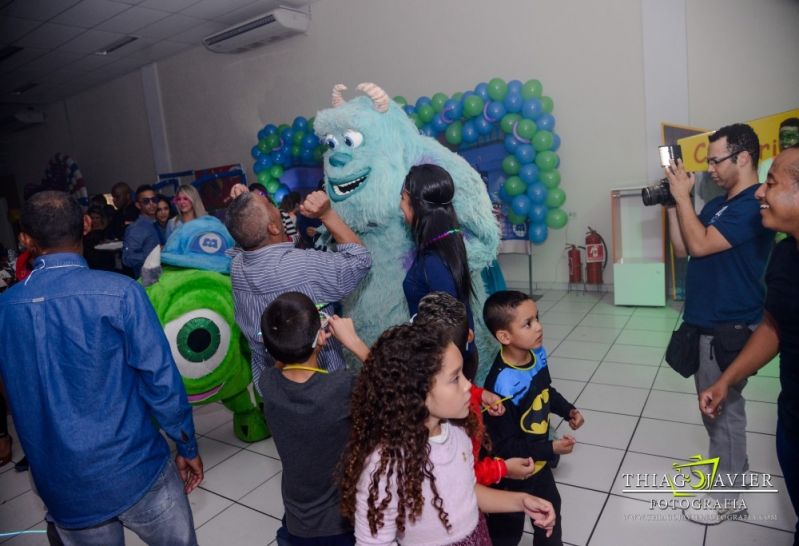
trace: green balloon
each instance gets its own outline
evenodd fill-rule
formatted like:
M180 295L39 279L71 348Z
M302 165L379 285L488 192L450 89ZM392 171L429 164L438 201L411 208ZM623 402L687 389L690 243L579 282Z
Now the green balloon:
M314 123L315 119L316 118L312 117L307 120L307 130L308 134L313 134L314 132Z
M268 143L267 139L260 139L257 145L258 149L262 152L269 152L271 149L268 144Z
M321 163L323 157L324 151L320 148L318 147L314 149L313 153L313 157L314 163Z
M259 183L264 184L264 185L270 181L271 180L269 171L267 169L266 171L262 171L258 173L256 177Z
M522 181L520 177L516 176L511 176L505 181L504 186L505 191L509 196L514 197L523 193L526 191L526 184Z
M545 203L549 209L555 209L562 206L566 199L565 192L560 188L556 187L548 191Z
M537 165L541 171L550 171L555 169L558 163L558 155L551 151L544 151L537 154L535 161Z
M431 99L431 103L436 113L441 112L445 103L448 99L447 95L441 92L437 92L439 93L435 93Z
M436 113L435 109L429 104L424 104L417 108L416 113L418 117L422 122L422 124L426 124L432 120Z
M548 211L546 217L546 223L549 228L559 229L565 226L568 220L568 216L562 209L557 208Z
M484 106L484 102L480 96L475 95L471 95L463 100L463 115L467 118L471 118L482 114Z
M306 135L307 134L303 131L298 131L293 134L292 139L292 143L296 145L300 145Z
M295 145L291 147L291 154L294 158L295 157L299 156L301 152L301 148L299 145Z
M512 134L514 126L522 117L518 114L512 113L504 115L500 122L500 127L502 131L508 134Z
M457 100L461 100L461 99L463 96L463 92L457 92L453 94L451 98Z
M550 149L552 145L553 141L553 136L551 132L545 130L537 131L532 140L532 144L534 148L537 152L542 152Z
M552 99L547 96L543 96L540 100L541 105L544 112L551 113L554 107L554 103Z
M541 97L542 91L543 90L542 85L539 81L535 79L531 79L524 83L521 90L522 96L525 100L529 99L533 97Z
M419 118L417 113L413 113L409 115L410 119L413 121L417 128L421 128L424 124L420 118Z
M283 175L283 169L282 167L278 165L273 165L269 170L269 174L271 178L278 179Z
M280 187L281 183L277 180L271 180L265 185L267 190L270 194L274 194Z
M522 224L526 223L527 219L527 215L517 215L514 211L509 209L506 217L509 222L514 225L518 224Z
M507 85L505 81L499 78L494 78L489 81L487 90L490 98L495 101L502 101L505 97L507 93Z
M539 181L543 184L549 189L555 188L560 184L561 178L559 172L556 170L552 170L539 173Z
M462 125L460 121L455 121L447 127L445 134L445 138L447 142L455 146L459 145L462 140Z
M521 119L516 126L516 134L520 137L529 140L533 138L536 134L537 126L535 122L531 120L527 119Z
M284 123L278 126L278 134L282 135L285 131L291 128L289 125Z
M505 173L509 175L515 175L519 173L521 166L519 162L514 155L508 155L503 159L502 164L502 168Z
M279 146L281 141L280 136L275 133L267 136L265 140L268 150L272 151L271 150Z
M393 98L394 102L401 106L405 106L407 104L407 100L402 96L397 96Z

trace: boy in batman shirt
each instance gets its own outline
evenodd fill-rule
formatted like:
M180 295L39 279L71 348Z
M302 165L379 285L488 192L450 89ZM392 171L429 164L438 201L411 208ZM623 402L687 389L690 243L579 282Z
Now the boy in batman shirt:
M485 303L483 314L486 325L502 346L487 376L484 387L500 396L505 402L506 412L501 416L487 416L486 423L496 456L504 457L531 457L536 461L529 477L524 480L503 480L498 487L502 489L526 492L544 498L553 504L557 516L556 525L550 537L535 530L534 545L562 545L562 534L560 508L561 500L548 461L556 455L571 453L576 440L568 435L556 440L549 440L549 413L553 412L567 420L572 429L578 429L584 422L582 414L551 386L551 380L547 365L547 356L542 344L543 329L539 320L537 306L529 295L516 291L502 291L492 294ZM517 545L521 539L524 523L524 513L488 514L489 532L494 546Z

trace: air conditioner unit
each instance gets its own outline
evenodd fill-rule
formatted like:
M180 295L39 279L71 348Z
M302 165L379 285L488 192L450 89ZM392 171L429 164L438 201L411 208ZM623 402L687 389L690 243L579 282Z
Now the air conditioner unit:
M221 53L235 53L255 48L270 42L296 34L308 31L310 18L308 14L296 10L284 8L278 8L263 15L244 21L229 28L206 37L202 40L205 47L214 52Z

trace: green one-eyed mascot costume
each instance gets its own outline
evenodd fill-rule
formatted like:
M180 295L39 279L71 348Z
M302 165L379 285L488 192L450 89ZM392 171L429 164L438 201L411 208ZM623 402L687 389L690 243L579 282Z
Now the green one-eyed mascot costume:
M262 414L252 400L249 387L252 380L249 349L246 341L235 322L229 268L230 260L224 252L234 246L233 240L222 222L210 215L198 218L183 225L173 233L162 251L158 246L148 258L142 270L142 281L167 337L191 404L200 405L221 401L234 415L234 433L241 441L254 442L269 437L269 432Z

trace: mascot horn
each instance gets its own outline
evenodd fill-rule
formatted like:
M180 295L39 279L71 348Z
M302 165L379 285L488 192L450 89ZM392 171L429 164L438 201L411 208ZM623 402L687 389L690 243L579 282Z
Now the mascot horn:
M326 189L335 210L361 238L372 254L373 268L356 291L344 302L345 313L355 321L357 330L367 344L371 344L388 327L409 320L408 310L402 287L402 281L413 257L413 242L399 207L403 180L412 166L427 163L439 165L450 173L456 187L454 205L465 236L469 265L476 294L472 301L481 366L477 377L483 379L496 351L496 344L482 322L481 311L486 295L480 272L496 258L499 241L499 232L485 184L479 175L467 161L432 138L421 135L412 121L384 90L372 83L362 83L356 88L366 94L345 102L342 94L347 88L339 83L333 89L332 98L333 108L317 112L314 124L316 135L329 147L324 156Z

